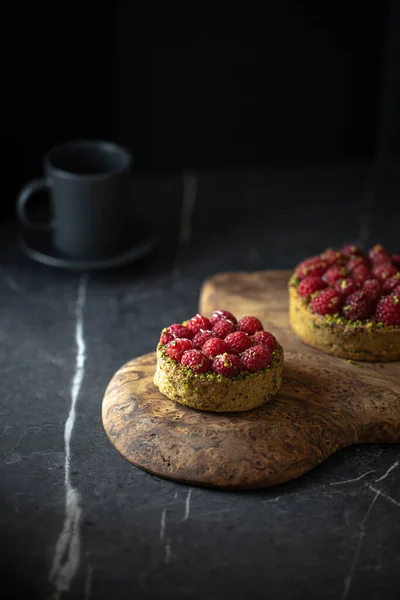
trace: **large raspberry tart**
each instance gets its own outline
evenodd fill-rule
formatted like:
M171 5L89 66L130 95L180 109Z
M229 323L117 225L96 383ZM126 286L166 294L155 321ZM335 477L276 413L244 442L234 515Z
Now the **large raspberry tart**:
M162 331L157 350L157 365L154 382L161 392L170 399L198 410L221 412L246 411L256 408L273 397L281 387L284 354L283 349L271 333L264 331L262 323L255 317L244 317L238 321L229 311L215 311L210 318L198 315L182 324L174 324Z
M308 345L333 355L350 359L372 361L387 361L400 360L400 255L389 255L381 244L377 244L365 254L359 247L352 245L345 246L341 251L327 250L320 255L309 258L298 265L289 283L289 312L291 328Z

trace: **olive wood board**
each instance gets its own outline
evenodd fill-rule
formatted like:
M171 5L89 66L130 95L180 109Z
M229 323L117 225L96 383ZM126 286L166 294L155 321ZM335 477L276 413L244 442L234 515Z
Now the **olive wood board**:
M230 310L239 318L246 315L258 316L266 328L276 336L285 349L284 383L275 399L250 412L220 414L193 410L169 400L159 392L153 383L156 360L155 352L130 361L115 374L106 390L102 407L103 426L109 439L122 456L137 466L156 475L189 484L229 489L250 489L267 487L297 478L322 462L336 451L356 443L400 443L400 363L354 363L319 352L303 344L291 331L288 320L287 282L290 275L289 271L266 271L250 273L220 273L205 282L201 290L200 313L210 315L215 308Z

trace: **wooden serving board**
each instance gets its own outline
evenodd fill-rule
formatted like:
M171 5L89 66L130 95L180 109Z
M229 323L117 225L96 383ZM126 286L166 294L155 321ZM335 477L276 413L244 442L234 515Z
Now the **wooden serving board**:
M400 442L400 363L356 363L332 357L307 347L291 333L288 321L287 282L290 272L282 271L251 273L228 273L215 275L202 286L199 312L209 315L215 309L228 309L237 316L256 315L262 320L266 329L275 334L285 349L284 381L280 392L274 401L250 412L221 414L199 412L174 403L163 396L153 384L156 358L154 353L133 360L116 373L106 390L102 411L104 428L111 442L122 455L137 466L160 476L191 484L231 489L261 488L291 480L307 472L338 450L350 445L363 442Z

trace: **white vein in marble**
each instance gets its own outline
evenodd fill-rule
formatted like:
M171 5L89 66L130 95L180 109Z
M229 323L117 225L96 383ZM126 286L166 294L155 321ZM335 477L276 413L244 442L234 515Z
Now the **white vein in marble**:
M163 541L165 536L166 520L166 514L167 510L168 509L164 508L161 513L160 526L160 531L159 533L160 541Z
M171 559L171 550L170 539L168 538L165 545L165 555L164 560L165 564L169 564L169 563Z
M377 490L360 524L360 530L356 548L349 572L344 581L343 594L342 592L341 600L347 600L351 588L353 575L356 569L360 554L363 542L366 535L366 522L377 499L380 494L379 490Z
M192 218L197 195L197 176L193 173L184 173L183 178L183 195L181 219L180 236L179 240L181 244L187 243L190 241L192 228Z
M399 459L397 459L386 471L382 476L375 480L375 483L382 481L387 478L390 473L399 466Z
M197 195L197 186L198 188L197 175L194 173L187 172L183 174L183 189L181 215L180 224L179 241L180 247L186 244L191 240L193 214ZM176 254L172 269L172 276L176 281L180 275L179 263L180 261L180 254L179 250Z
M339 481L330 483L331 486L341 485L355 482L359 481L368 475L373 473L376 471L374 470L370 470L360 475L359 477L346 480Z
M192 488L189 488L186 498L185 505L185 510L184 515L182 520L185 521L189 518L190 514L190 504L191 500Z
M378 494L389 501L395 505L400 508L400 502L396 500L389 495L385 492L381 490L376 489L373 485L368 485L369 489L374 492L378 492Z
M75 329L76 357L75 370L70 393L71 402L68 417L65 423L64 434L65 456L64 467L65 479L65 518L62 530L56 543L50 575L50 580L53 584L55 589L55 597L59 598L63 592L69 591L71 583L79 567L81 546L80 535L80 525L82 512L80 495L78 490L72 486L70 474L71 448L71 441L76 415L76 406L85 373L86 355L86 345L84 337L83 314L87 290L87 278L84 274L80 279L75 311L76 319Z

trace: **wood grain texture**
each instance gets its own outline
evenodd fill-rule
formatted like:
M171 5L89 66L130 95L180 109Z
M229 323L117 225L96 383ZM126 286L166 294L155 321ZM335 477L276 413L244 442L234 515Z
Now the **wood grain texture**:
M353 363L321 353L306 346L289 329L287 311L287 272L218 274L203 285L199 310L208 315L216 308L226 308L240 317L250 313L261 318L265 326L277 336L285 349L284 385L275 400L251 412L226 414L204 413L176 404L164 397L153 384L156 357L152 353L129 362L115 374L105 393L102 410L103 424L110 441L123 456L136 465L154 474L190 484L231 489L261 488L291 480L310 470L336 451L352 444L364 442L400 442L400 363Z

